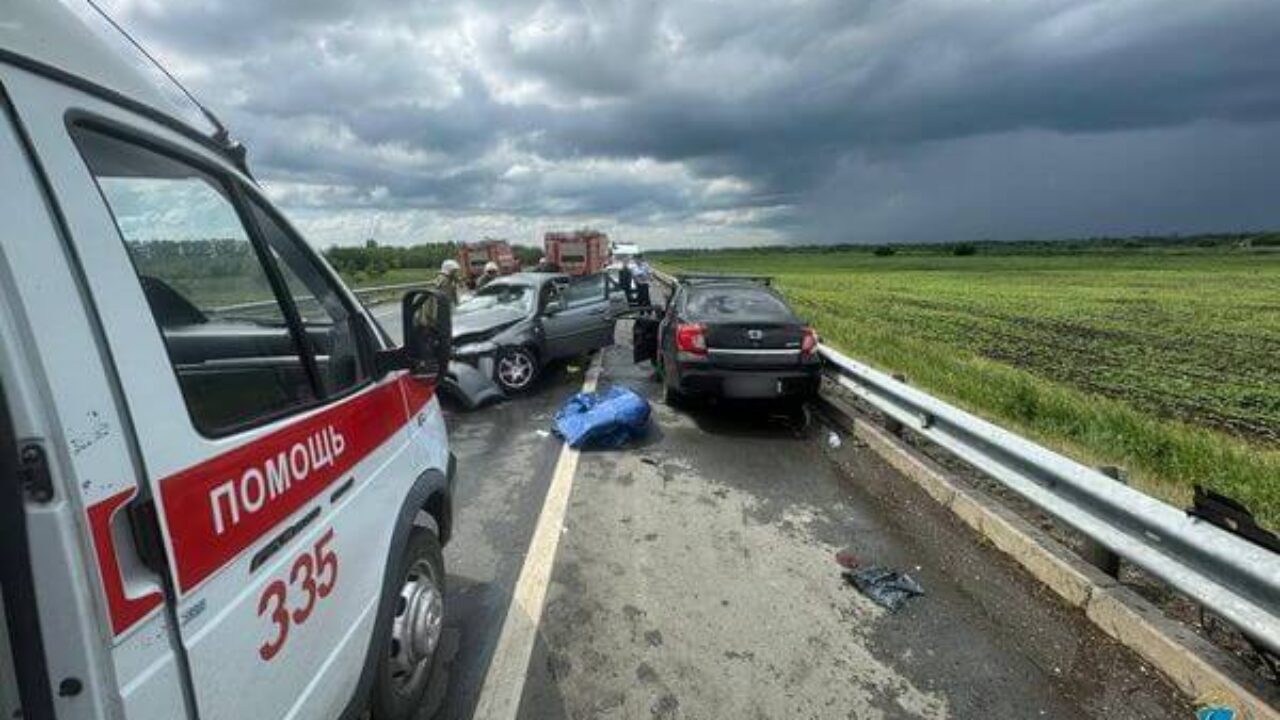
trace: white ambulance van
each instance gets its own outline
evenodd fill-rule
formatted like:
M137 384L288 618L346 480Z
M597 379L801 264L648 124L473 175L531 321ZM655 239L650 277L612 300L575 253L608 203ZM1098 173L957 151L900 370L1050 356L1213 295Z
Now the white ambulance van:
M450 538L453 464L434 384L449 355L449 304L431 291L410 293L403 301L405 348L394 348L366 310L265 197L213 117L180 102L88 21L91 11L49 0L6 0L0 4L0 582L0 717L241 720L409 717L417 713L430 679L444 612L442 545Z

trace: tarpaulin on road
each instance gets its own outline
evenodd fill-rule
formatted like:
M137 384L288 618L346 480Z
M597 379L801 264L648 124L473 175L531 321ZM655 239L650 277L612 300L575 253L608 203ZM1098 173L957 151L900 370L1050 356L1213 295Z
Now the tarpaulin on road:
M850 571L843 574L846 581L853 585L872 600L891 611L896 611L911 597L923 595L924 591L920 584L907 574L876 566L871 566L858 570Z
M594 393L581 392L570 397L562 406L555 416L555 431L572 448L617 448L634 439L642 437L647 431L650 409L648 401L632 390L622 386L613 386Z

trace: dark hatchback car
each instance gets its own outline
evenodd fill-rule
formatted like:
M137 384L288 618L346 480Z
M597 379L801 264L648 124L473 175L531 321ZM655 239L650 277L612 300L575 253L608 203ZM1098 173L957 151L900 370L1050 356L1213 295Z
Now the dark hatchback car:
M668 403L677 404L686 399L713 397L802 401L815 396L819 384L820 362L815 331L800 320L765 278L680 275L664 310L637 314L634 330L635 361L652 360L661 378Z

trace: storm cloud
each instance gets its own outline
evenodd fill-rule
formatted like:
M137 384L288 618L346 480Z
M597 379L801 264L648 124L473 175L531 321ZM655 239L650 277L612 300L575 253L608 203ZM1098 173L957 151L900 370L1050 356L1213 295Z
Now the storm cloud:
M461 240L489 233L531 243L544 229L591 224L651 246L801 242L899 242L1253 229L1280 225L1280 4L1270 0L1134 0L1015 2L936 0L647 1L430 0L422 2L311 0L276 2L118 0L105 6L188 83L248 144L255 173L317 244Z

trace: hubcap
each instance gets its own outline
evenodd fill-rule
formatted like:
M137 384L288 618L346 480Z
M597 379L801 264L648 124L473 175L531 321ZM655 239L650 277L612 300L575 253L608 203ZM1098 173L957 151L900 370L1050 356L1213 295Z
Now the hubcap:
M397 689L403 692L416 687L429 667L439 641L443 626L444 602L430 565L424 560L419 560L410 569L401 590L392 627L392 639L389 658L392 679Z
M498 368L499 376L503 383L511 387L524 387L532 378L534 369L532 360L525 352L515 352L504 357L499 361Z

